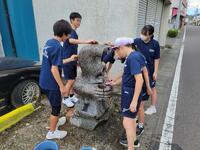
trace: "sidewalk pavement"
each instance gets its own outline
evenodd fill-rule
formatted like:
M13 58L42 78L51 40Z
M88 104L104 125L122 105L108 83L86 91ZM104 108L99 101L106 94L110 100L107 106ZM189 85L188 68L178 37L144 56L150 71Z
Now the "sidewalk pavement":
M137 150L157 150L159 147L160 138L162 133L162 129L164 121L166 111L169 97L173 80L175 70L181 45L182 41L183 34L182 33L176 38L167 38L167 45L171 45L171 48L166 48L161 51L161 61L160 61L158 77L157 84L158 99L157 112L156 114L150 116L146 116L145 121L145 131L142 136L140 141L141 143L141 147ZM147 108L150 104L150 99L145 106Z

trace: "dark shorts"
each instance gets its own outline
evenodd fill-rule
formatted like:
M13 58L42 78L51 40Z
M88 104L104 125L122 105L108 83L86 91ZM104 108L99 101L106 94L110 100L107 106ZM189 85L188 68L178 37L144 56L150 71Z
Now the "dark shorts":
M59 90L54 90L56 91L52 90L44 90L44 92L46 95L50 103L50 105L56 107L60 107L61 105L62 99L61 94Z
M121 101L121 105L122 115L123 117L127 117L130 118L135 119L137 115L137 113L139 109L142 97L141 94L138 100L137 108L135 109L137 109L136 112L132 112L129 110L128 110L132 101L133 95L133 90L135 89L127 87L122 87Z
M64 65L63 67L64 79L67 80L75 80L75 79L77 76L77 65Z
M151 87L154 88L156 87L156 80L152 80L152 82Z
M149 99L149 95L147 94L147 90L146 86L143 86L142 91L142 101L147 101Z

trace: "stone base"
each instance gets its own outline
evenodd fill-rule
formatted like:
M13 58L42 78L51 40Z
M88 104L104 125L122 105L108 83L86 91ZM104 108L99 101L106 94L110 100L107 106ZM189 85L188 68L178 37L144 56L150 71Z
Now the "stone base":
M85 118L75 115L70 119L71 124L75 126L89 130L94 130L100 123L108 120L112 109L112 106L110 109L105 112L103 116L102 115L99 119L91 118Z

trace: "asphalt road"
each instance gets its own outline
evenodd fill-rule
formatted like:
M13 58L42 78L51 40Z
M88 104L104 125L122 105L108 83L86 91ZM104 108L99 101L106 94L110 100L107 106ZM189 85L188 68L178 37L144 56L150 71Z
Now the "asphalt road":
M200 150L200 27L188 26L186 32L186 38L184 44L184 50L181 70L179 88L179 92L177 102L176 114L175 125L174 131L173 142L176 148L173 149L188 150Z

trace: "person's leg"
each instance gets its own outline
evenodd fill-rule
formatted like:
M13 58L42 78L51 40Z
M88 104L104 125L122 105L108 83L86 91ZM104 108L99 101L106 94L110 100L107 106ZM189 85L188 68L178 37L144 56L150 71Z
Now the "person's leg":
M125 117L123 119L123 125L125 129L127 137L128 143L128 150L134 150L134 143L136 136L136 120L131 118Z
M157 102L157 96L156 85L156 81L155 81L153 82L152 83L152 90L151 101L151 105L145 112L145 114L150 115L151 115L157 112L156 108Z
M137 136L141 136L144 131L145 116L144 111L144 102L146 101L143 100L140 105L140 106L137 116L138 114L138 122L136 130L136 134Z
M144 110L144 101L142 101L140 105L140 107L138 113L138 119L139 123L144 124L145 119Z
M48 91L47 96L49 100L51 106L52 112L51 110L50 121L50 129L47 134L46 137L48 139L60 139L64 138L67 134L67 132L65 131L59 131L57 128L58 118L60 114L61 106L61 99L62 99L60 91Z
M74 93L73 84L72 87L70 91L70 95L74 95Z
M63 102L66 106L72 108L70 107L74 107L74 104L77 103L78 99L74 96L73 86L77 75L77 66L75 65L71 65L73 66L65 66L63 69L66 82L67 80L66 85L66 87L67 91L65 97L64 95L64 100Z
M153 89L152 87L152 92L151 101L151 105L156 107L157 101L157 91L155 86Z
M67 82L65 86L67 90L66 95L65 93L65 97L68 97L73 90L73 87L75 80L70 80L72 79L68 80L67 81Z
M72 101L70 96L70 92L73 87L74 83L75 80L70 80L72 79L68 80L65 86L67 90L66 94L64 96L63 104L64 104L69 108L70 108L74 107L74 103Z
M61 107L62 106L55 106L57 107L53 106L52 107L52 112L50 116L50 131L52 131L52 132L56 130L56 128L58 121L59 117L58 117L60 113Z
M70 80L74 80L72 86L70 90L70 97L73 97L75 100L74 92L74 88L73 88L75 80L77 76L77 66L72 66L72 71L70 76ZM75 104L78 100L77 98L75 101Z

